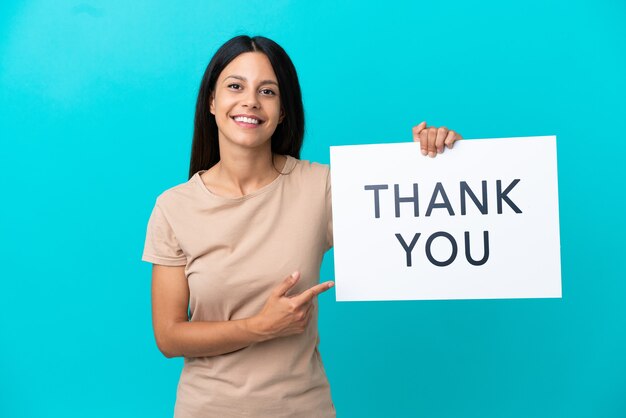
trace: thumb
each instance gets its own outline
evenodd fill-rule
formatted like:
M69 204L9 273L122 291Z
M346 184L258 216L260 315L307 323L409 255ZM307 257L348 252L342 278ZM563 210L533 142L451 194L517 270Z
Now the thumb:
M300 272L296 271L283 280L284 281L275 288L273 294L278 297L284 296L287 291L293 287L300 277Z

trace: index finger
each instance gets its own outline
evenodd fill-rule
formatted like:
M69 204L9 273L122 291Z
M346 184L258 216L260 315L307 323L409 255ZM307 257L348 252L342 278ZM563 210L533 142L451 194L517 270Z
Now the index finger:
M328 290L334 286L334 281L326 281L328 282L321 283L306 290L300 294L293 297L293 299L297 305L301 305L310 301L315 297L321 293Z

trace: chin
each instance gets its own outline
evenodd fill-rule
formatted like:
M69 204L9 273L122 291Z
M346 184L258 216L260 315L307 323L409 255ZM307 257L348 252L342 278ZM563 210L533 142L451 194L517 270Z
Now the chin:
M257 149L261 150L265 147L271 148L271 142L269 139L265 140L241 139L238 140L230 141L233 145L238 146L244 148L253 149Z

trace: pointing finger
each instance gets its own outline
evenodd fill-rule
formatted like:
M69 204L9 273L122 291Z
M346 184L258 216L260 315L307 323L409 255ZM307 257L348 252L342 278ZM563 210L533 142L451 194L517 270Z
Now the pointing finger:
M309 302L315 297L321 293L328 290L334 286L334 282L330 281L316 285L310 288L298 295L293 298L294 302L298 305Z

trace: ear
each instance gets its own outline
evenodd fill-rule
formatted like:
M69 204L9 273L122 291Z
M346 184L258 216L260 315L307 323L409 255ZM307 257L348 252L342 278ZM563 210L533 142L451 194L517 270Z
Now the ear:
M282 108L281 109L279 117L278 124L280 124L283 120L285 116L285 114Z
M209 109L211 114L215 115L215 98L214 93L212 93L209 99Z

